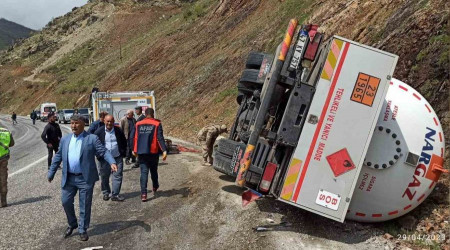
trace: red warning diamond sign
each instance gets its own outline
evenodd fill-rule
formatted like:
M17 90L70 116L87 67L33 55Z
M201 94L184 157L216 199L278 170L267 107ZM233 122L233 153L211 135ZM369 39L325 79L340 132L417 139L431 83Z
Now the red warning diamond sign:
M346 148L344 148L332 154L327 156L326 158L335 176L336 177L351 170L355 168L355 166L350 157Z

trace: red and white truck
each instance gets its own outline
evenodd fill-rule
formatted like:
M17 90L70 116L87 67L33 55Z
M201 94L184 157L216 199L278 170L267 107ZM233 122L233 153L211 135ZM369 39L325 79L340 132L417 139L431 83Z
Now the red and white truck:
M448 171L443 168L445 142L441 123L429 103L415 90L403 82L392 78L398 56L336 36L325 40L315 25L304 25L298 28L296 20L291 20L285 38L274 55L254 52L250 54L238 85L239 94L236 101L240 104L229 138L218 140L214 153L214 169L236 177L236 184L273 197L284 202L340 222L349 219L368 222L389 220L407 213L419 205L432 191L442 172Z

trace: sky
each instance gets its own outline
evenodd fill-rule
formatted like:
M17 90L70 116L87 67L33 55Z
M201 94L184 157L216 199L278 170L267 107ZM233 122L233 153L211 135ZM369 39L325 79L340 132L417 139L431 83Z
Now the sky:
M87 3L87 0L0 0L0 17L14 22L35 30L38 30L44 27L52 18L61 16L71 11L72 8L81 6Z

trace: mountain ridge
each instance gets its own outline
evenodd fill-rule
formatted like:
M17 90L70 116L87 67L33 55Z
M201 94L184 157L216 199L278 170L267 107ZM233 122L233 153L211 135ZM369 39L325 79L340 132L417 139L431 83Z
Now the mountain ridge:
M26 27L24 26L8 20L4 18L0 18L0 50L6 49L19 39L21 39L29 37L34 30Z

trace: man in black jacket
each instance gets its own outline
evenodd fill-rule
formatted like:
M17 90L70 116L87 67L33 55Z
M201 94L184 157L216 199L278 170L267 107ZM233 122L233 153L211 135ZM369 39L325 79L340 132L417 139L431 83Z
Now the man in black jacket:
M105 126L104 119L108 113L104 111L103 111L99 113L99 119L93 122L89 127L87 131L88 133L93 134L95 133L97 129L103 126Z
M37 115L35 110L33 110L30 115L31 120L32 118L33 124L34 126L35 124L35 122L37 118Z
M112 183L112 194L111 192L111 188L109 183L109 179L111 174L111 169L110 164L103 159L99 159L100 165L101 187L103 195L103 200L107 201L111 198L112 201L122 201L125 199L119 195L122 183L123 173L123 159L126 155L127 145L127 141L123 132L120 128L114 126L114 117L111 115L107 115L104 119L105 125L97 129L94 134L98 136L100 141L111 154L114 158L117 164L117 171L113 172Z
M59 143L62 137L62 132L59 126L56 122L55 123L56 119L55 113L51 112L48 115L48 124L45 126L44 130L41 135L42 140L47 144L48 154L48 167L49 169L52 162L53 152L57 152L59 148Z
M141 121L147 117L143 114L143 110L141 106L136 106L135 108L135 112L137 116L137 122Z

